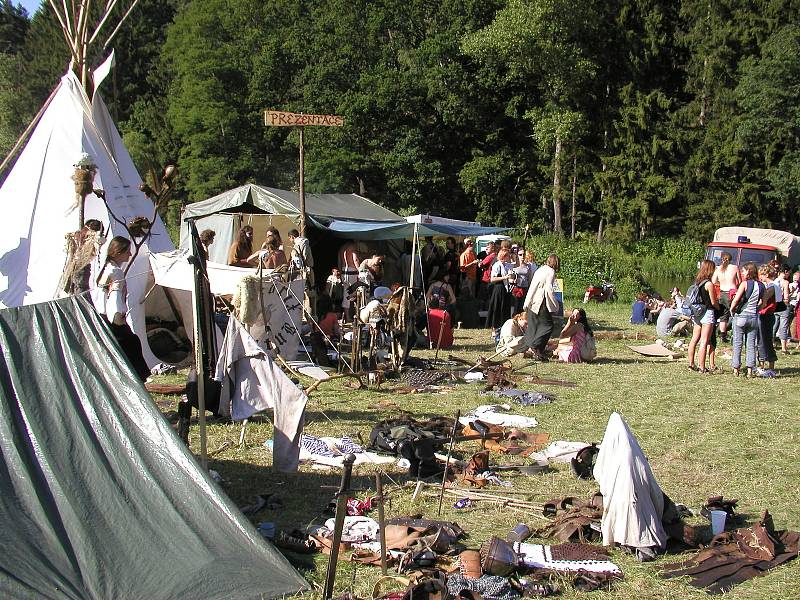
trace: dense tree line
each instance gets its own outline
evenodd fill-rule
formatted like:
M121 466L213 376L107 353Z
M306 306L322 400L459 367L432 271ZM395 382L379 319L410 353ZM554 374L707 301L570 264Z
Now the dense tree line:
M114 42L118 66L102 90L141 170L146 173L173 159L180 166L183 198L199 200L249 180L289 189L297 183L297 131L262 126L264 108L343 115L345 127L306 129L306 189L361 193L397 211L423 211L511 226L529 222L538 230L622 240L641 239L653 233L704 238L719 225L742 224L798 230L800 182L800 3L787 0L601 0L383 0L272 0L142 0ZM65 69L69 57L58 27L46 4L32 19L7 0L1 1L0 12L0 145L7 150Z

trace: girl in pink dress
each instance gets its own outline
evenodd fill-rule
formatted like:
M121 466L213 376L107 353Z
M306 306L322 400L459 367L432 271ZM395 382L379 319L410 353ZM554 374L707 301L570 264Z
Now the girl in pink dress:
M559 343L554 352L554 356L560 361L570 363L579 363L590 358L584 356L588 339L593 333L589 324L585 310L581 308L574 308L560 334L560 338Z

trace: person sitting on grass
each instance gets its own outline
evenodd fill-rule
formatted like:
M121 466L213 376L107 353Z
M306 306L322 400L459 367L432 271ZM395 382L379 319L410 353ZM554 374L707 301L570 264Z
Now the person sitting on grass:
M645 324L647 308L646 302L647 296L643 293L639 293L636 298L632 306L632 314L630 320L631 324Z
M670 301L661 310L658 315L656 322L656 333L658 337L681 336L687 334L692 320L680 310L676 306L675 301Z
M508 319L503 325L500 330L496 351L505 357L509 357L515 354L524 352L526 346L524 338L528 322L526 312L521 312Z
M570 314L560 334L559 342L553 352L553 356L562 362L570 363L591 362L596 356L596 348L593 332L589 324L585 310L581 308L574 308Z

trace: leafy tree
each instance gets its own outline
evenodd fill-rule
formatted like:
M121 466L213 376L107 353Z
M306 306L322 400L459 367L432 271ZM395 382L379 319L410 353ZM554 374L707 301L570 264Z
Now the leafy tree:
M751 180L760 182L761 201L759 210L755 215L770 225L795 230L800 224L797 208L797 199L800 195L800 26L792 24L783 27L771 35L762 46L760 57L748 57L742 64L742 76L735 90L738 104L742 110L737 129L737 139L742 143L742 151L751 157L753 171L759 175Z
M8 0L3 0L0 4L0 153L4 157L9 153L26 124L28 111L26 100L21 93L22 79L20 69L21 63L17 56L23 47L25 38L30 25L24 8L14 5Z
M538 0L530 2L511 0L508 5L499 11L490 25L466 38L463 46L466 52L484 60L491 55L507 63L510 75L533 83L532 93L526 100L528 105L525 116L532 120L538 143L552 147L553 189L553 230L562 233L561 212L561 173L564 143L578 138L582 119L581 105L586 99L591 80L598 68L585 51L584 42L592 36L592 24L596 22L593 3L575 3L562 0Z
M27 12L21 5L15 5L9 0L0 0L0 53L14 55L22 48L29 25L29 20Z

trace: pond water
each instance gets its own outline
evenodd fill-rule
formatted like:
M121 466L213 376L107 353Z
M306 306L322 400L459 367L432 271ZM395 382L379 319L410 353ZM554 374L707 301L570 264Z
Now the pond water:
M693 275L685 277L646 277L646 279L654 290L660 294L665 298L669 298L672 288L676 286L685 294L687 289L693 282Z

